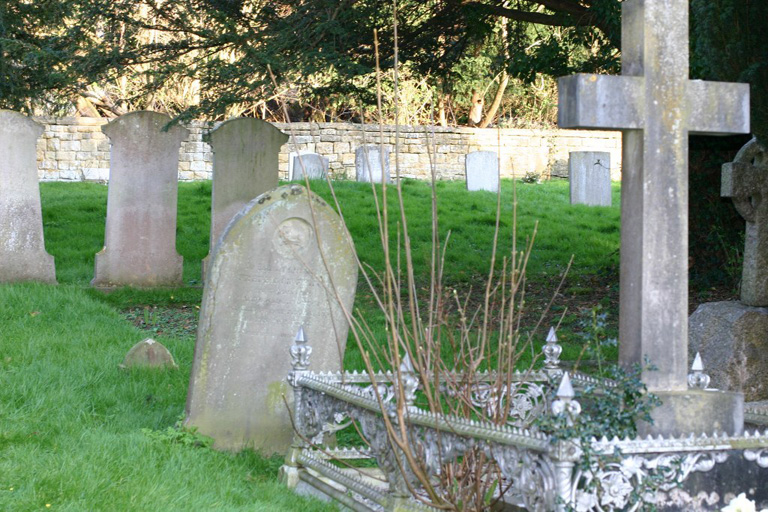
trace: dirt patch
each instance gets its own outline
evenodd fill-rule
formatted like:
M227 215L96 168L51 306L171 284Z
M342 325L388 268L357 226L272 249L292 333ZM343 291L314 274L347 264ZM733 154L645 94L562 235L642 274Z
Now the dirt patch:
M151 332L157 336L161 336L181 338L194 338L196 334L199 314L199 306L193 305L182 305L178 306L138 306L121 311L125 318L140 329Z

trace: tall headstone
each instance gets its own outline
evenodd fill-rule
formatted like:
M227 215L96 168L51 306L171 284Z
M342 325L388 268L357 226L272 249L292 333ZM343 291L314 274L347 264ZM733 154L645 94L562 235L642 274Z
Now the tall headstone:
M231 219L250 201L261 194L278 186L278 158L281 146L288 141L288 137L270 123L252 118L237 118L224 122L210 133L209 140L213 155L213 166L210 247L208 256L203 260L203 269L207 268L214 247Z
M723 164L721 195L732 198L737 209L746 221L746 233L741 285L740 301L726 301L701 304L689 319L690 347L692 353L700 352L713 387L733 391L743 392L747 401L768 400L768 202L768 152L754 138L740 150L732 163Z
M497 192L499 188L499 172L498 157L495 151L476 151L469 153L466 157L465 167L467 191L477 191L481 190L493 192Z
M300 153L292 152L290 155L289 174L291 180L303 180L306 175L310 180L321 179L325 179L329 168L329 159L321 155L314 153Z
M582 152L569 152L569 172L570 200L571 204L582 204L596 206L611 206L610 153L604 152L586 151Z
M619 129L623 133L622 211L620 294L620 360L623 365L644 364L647 358L657 369L644 371L643 380L651 391L663 395L664 406L656 411L654 428L661 433L687 431L684 421L693 420L692 430L710 421L705 409L698 415L692 406L685 412L693 417L684 419L678 416L684 402L698 404L720 399L711 394L691 399L687 389L688 303L688 133L712 134L749 133L749 85L689 80L688 44L688 0L628 0L622 3L622 76L578 75L559 79L559 126L565 128ZM734 396L729 406L734 410L734 424L738 423L739 398ZM710 424L708 429L739 430L739 426ZM708 409L723 405L710 403Z
M359 182L365 182L382 183L382 181L391 182L390 169L389 148L385 147L384 148L374 145L365 145L357 148L355 157L356 179Z
M351 240L339 216L318 196L295 184L283 186L262 195L248 204L230 223L215 249L205 287L186 409L186 424L197 428L200 433L213 437L217 448L231 450L254 448L266 453L284 453L290 444L293 433L284 397L291 403L292 395L285 377L291 369L288 350L301 326L313 343L313 366L323 371L339 371L349 329L343 310L351 311L357 279L357 267Z
M39 186L37 170L36 149L37 140L43 132L43 126L21 114L6 110L0 110L0 202L0 282L37 281L56 284L54 258L45 251Z
M179 286L183 284L182 275L183 259L176 251L176 233L179 149L182 141L188 137L188 130L178 125L165 129L171 120L167 115L148 111L138 111L121 116L101 128L110 140L110 175L104 248L96 256L94 277L90 284L97 287L132 286L136 287Z

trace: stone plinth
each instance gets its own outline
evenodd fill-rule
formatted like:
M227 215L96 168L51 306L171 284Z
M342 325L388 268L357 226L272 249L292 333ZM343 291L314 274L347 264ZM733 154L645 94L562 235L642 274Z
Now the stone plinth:
M571 204L582 204L596 206L610 206L612 201L611 194L610 153L604 152L585 151L583 152L571 152L569 160L569 170L570 200Z
M711 378L710 386L719 389L743 392L747 401L768 400L768 308L748 306L734 301L725 302L706 303L699 306L689 319L689 351L692 355L699 351L704 365L705 371Z
M698 390L690 389L683 391L657 391L653 392L661 399L662 404L651 411L652 425L641 422L638 426L638 434L642 437L649 435L673 436L724 433L731 435L739 435L743 433L744 423L744 396L740 393L727 392L716 390Z

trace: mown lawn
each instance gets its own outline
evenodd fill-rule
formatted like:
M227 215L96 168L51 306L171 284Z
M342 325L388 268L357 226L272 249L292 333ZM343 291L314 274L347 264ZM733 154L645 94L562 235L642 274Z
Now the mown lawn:
M26 284L0 285L0 510L331 510L327 505L297 497L276 482L280 458L267 459L248 451L235 456L201 447L194 435L172 428L183 412L193 350L197 306L201 300L200 261L208 252L210 182L180 184L177 248L184 258L184 288L169 290L120 290L107 294L90 289L95 254L103 245L107 187L81 183L42 183L41 192L47 250L55 257L59 286ZM560 333L569 358L576 358L583 346L581 322L597 303L608 313L608 331L615 331L619 230L618 187L614 185L614 207L569 206L567 182L540 184L516 184L517 203L516 216L518 249L522 247L537 227L536 242L528 267L528 306L533 320L551 295L572 254L575 262L550 316L552 322L565 313ZM463 292L482 288L487 273L495 223L496 195L488 193L466 193L463 183L441 182L437 184L441 237L451 234L446 255L445 283ZM335 190L361 260L375 271L382 270L383 258L369 185L338 181ZM430 186L409 179L403 185L417 284L427 287L431 255ZM148 335L167 345L180 366L176 371L124 371L117 368L128 348ZM510 251L515 222L512 181L502 182L500 253ZM381 328L370 292L360 285L355 305L375 328ZM330 191L324 184L315 184L313 189L331 203ZM347 368L361 365L350 343Z

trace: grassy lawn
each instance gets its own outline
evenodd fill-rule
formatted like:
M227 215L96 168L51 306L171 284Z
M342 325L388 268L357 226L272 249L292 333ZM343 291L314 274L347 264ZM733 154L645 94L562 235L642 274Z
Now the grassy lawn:
M276 481L279 458L265 459L251 452L231 455L200 447L195 436L171 429L183 411L194 344L197 307L201 300L200 261L208 252L210 182L180 184L177 249L184 256L184 288L146 291L125 289L106 294L89 289L95 257L103 244L107 189L104 185L79 183L42 183L41 190L47 250L55 257L59 286L29 284L0 286L0 459L0 510L331 510L327 505L296 497ZM527 306L531 325L549 299L572 254L575 262L549 318L553 323L565 312L560 334L566 357L575 358L583 346L581 322L598 303L607 314L608 335L615 335L618 273L619 191L614 184L614 207L569 206L567 182L540 184L517 184L517 242L524 245L538 223L535 247L528 268ZM463 183L443 182L437 184L441 235L451 234L446 257L445 283L464 292L482 288L488 265L495 221L496 195L485 192L466 193ZM378 271L383 261L369 185L340 181L335 189L361 260ZM404 186L417 282L422 287L429 283L430 191L428 184L408 180ZM128 348L148 335L167 345L180 366L176 371L122 371L117 368ZM503 181L500 251L508 252L512 246L513 226L512 181ZM355 306L377 326L377 315L370 293L360 285ZM360 367L352 347L346 361L347 368ZM314 190L330 201L330 191L321 183Z

